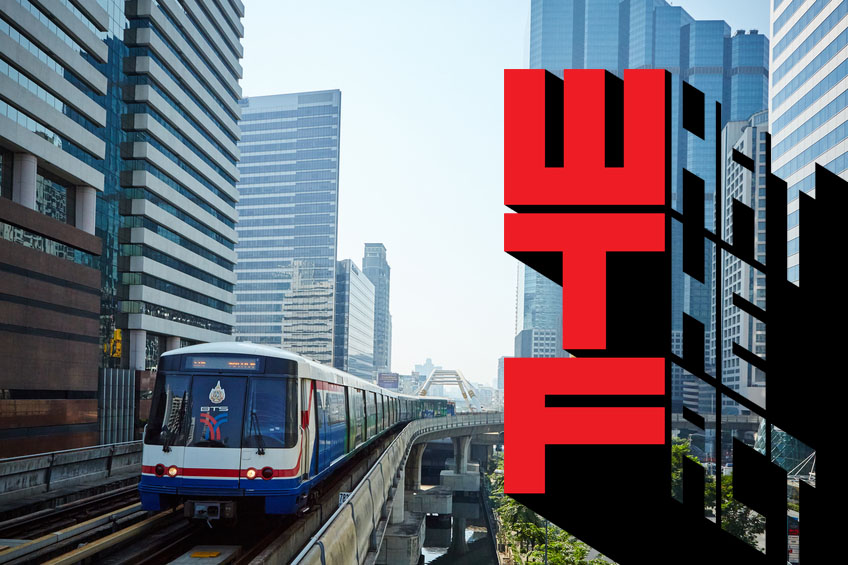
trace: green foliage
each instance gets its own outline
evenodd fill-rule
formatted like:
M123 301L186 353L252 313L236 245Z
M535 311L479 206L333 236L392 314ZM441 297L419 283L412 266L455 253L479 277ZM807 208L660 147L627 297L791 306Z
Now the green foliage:
M609 565L609 562L599 558L588 560L589 547L558 527L551 526L549 530L548 549L548 565ZM545 555L545 545L541 544L533 549L527 556L527 563L544 563Z
M721 491L722 495L721 510L721 517L723 529L752 545L756 546L757 535L765 532L766 522L764 517L755 513L733 498L732 475L721 476Z
M732 475L723 475L720 482L722 525L723 529L752 545L756 546L756 537L765 531L765 518L747 508L733 498ZM672 445L672 493L675 498L682 501L682 476L683 458L687 457L695 461L699 460L690 454L690 441L675 438ZM716 498L716 480L714 476L707 476L705 483L705 504L708 509L714 509Z
M495 469L503 470L503 458L497 456L493 459L492 472L488 475L491 485L491 505L501 525L499 536L503 535L505 541L512 549L516 563L544 563L546 536L544 518L504 494L503 487L504 477L502 473L494 473ZM553 524L549 524L547 541L548 565L609 565L609 562L601 559L588 560L589 547Z
M682 501L682 481L683 459L687 458L700 463L696 456L691 455L690 448L690 441L677 438L673 438L672 449L672 494L675 499ZM707 500L715 500L714 495L711 499L707 496Z

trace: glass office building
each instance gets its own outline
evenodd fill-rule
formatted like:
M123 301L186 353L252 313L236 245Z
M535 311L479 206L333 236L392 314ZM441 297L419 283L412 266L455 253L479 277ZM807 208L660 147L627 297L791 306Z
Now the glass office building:
M377 381L374 365L375 303L375 286L350 258L337 262L336 277L334 367L369 381Z
M664 68L672 74L671 146L672 170L672 206L679 210L682 202L679 196L683 167L705 180L705 227L714 230L716 136L714 130L716 100L722 104L721 127L730 119L746 120L754 113L765 109L768 87L768 39L754 30L731 37L731 30L724 21L696 21L683 9L661 0L622 0L615 11L611 5L601 10L590 0L574 3L533 0L531 8L530 68L544 68L560 76L563 68L604 68L620 76L625 68ZM672 351L682 353L682 317L684 312L703 323L705 327L706 366L710 366L712 279L712 248L706 244L704 284L682 273L682 231L678 221L672 223ZM702 140L682 128L681 85L684 80L705 93L706 138ZM675 366L672 376L673 408L679 412L686 395L694 408L698 401L698 385ZM543 284L528 284L524 276L525 289L519 292L519 301L532 304L541 300L527 294L529 289L541 288ZM618 64L612 67L612 53L618 50ZM541 309L553 311L557 307L552 303ZM549 26L544 20L550 15L553 19Z
M848 105L848 1L776 1L770 6L774 48L771 53L772 74L769 107L771 120L773 172L788 182L788 279L796 284L800 282L799 257L798 195L800 191L814 195L814 164L819 164L848 180L848 119L846 112Z
M280 346L325 364L333 365L333 352L337 235L340 90L252 97L242 100L240 181L238 187L240 193L236 276L236 340Z
M362 271L374 285L375 290L374 348L374 367L377 372L391 372L392 330L392 320L390 310L390 280L391 270L387 260L385 246L381 243L366 243L364 248L363 265Z
M240 1L207 0L203 2L126 2L127 29L122 33L127 52L122 62L126 79L118 96L126 105L120 121L125 138L120 148L122 197L120 201L119 256L118 260L120 313L117 326L129 329L129 369L155 369L160 352L190 343L231 340L233 325L236 208L238 171L239 107L243 26L240 20L244 12Z
M732 295L736 294L765 310L765 275L731 253L723 251L715 255L712 268L713 276L721 275L721 296L712 295L713 316L721 316L722 336L713 333L712 351L721 346L722 383L765 408L765 373L733 353L733 343L737 343L754 354L764 356L766 343L766 324L733 305ZM725 241L732 241L733 235L732 205L735 200L748 206L754 211L756 259L765 265L765 175L760 173L766 166L766 136L768 132L768 113L764 110L753 115L746 121L728 121L722 132L720 153L723 160L721 169L720 198L723 207L720 234ZM734 149L754 160L755 172L750 171L732 160L732 153ZM715 394L701 394L699 410L703 413L714 412ZM737 404L724 398L723 414L733 414Z

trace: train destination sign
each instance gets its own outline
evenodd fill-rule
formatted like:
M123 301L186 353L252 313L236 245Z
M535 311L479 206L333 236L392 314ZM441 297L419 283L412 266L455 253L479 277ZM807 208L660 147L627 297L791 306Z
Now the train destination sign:
M186 360L186 369L230 370L247 371L259 371L259 363L258 358L252 357L236 357L214 356L207 355L203 356L188 356Z

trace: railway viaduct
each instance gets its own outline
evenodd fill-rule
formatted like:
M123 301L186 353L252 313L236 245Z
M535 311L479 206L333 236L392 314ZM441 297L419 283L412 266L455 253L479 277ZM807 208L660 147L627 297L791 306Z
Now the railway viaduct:
M331 517L294 558L293 563L305 565L328 565L336 563L377 564L413 564L418 562L424 535L424 513L461 514L462 509L452 509L452 492L467 492L480 490L479 465L468 460L472 441L492 445L502 443L503 414L492 412L416 421L407 425ZM449 468L441 472L441 486L425 491L421 490L421 475L422 459L426 443L450 437L454 447L454 458L448 461ZM272 547L259 559L264 562L275 562ZM462 516L455 522L462 524Z

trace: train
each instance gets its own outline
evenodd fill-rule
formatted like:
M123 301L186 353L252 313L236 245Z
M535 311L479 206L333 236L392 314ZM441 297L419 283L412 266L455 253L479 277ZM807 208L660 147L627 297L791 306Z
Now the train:
M223 342L188 346L163 353L159 361L149 417L143 436L142 472L138 489L143 510L156 511L183 504L186 517L204 520L236 520L241 512L256 511L266 514L293 514L307 508L322 481L357 453L401 423L421 418L437 418L455 414L455 403L450 399L399 394L359 378L276 347L243 342Z

